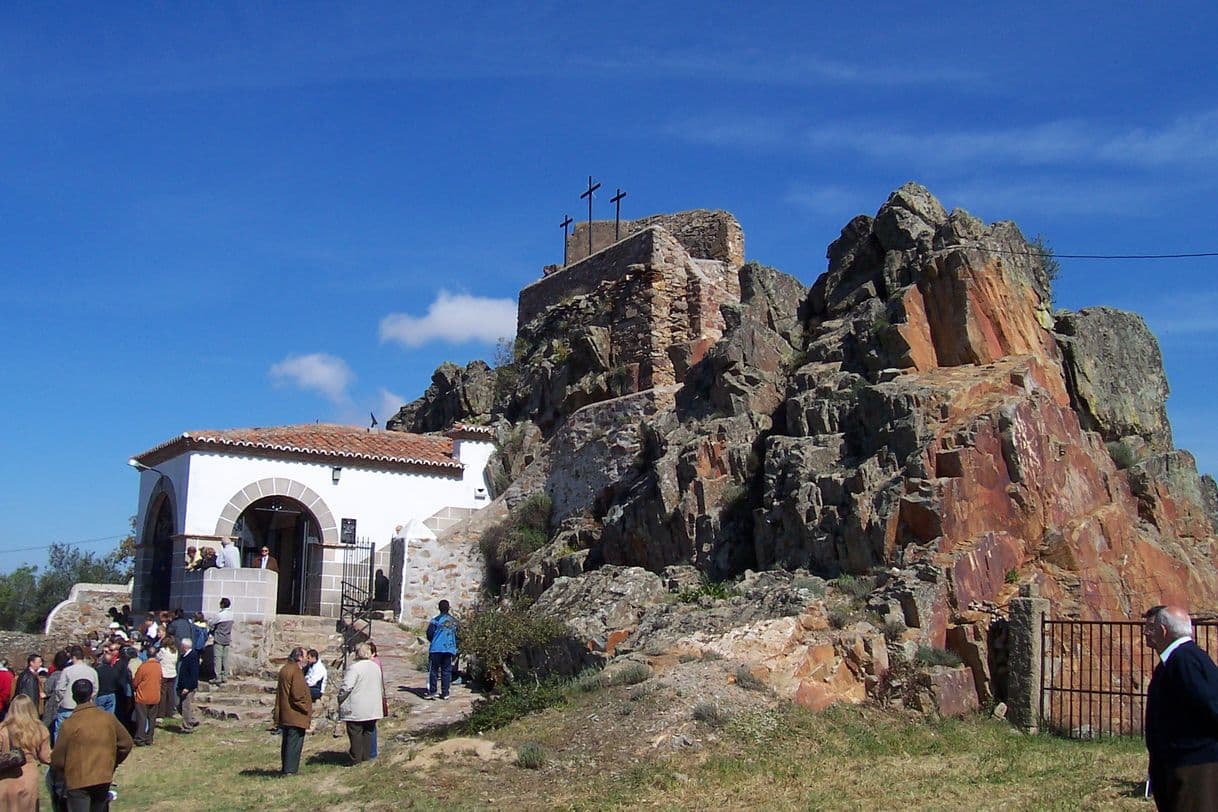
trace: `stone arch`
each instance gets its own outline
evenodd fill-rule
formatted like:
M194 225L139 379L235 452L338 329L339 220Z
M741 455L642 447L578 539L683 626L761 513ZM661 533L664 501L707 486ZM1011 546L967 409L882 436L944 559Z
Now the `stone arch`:
M160 509L160 504L163 499L167 500L173 517L173 530L174 534L182 532L180 524L181 519L176 491L171 478L161 475L153 488L145 507L145 516L144 525L141 529L141 541L148 535Z
M320 528L323 545L339 545L339 531L332 513L320 495L301 483L284 477L262 478L246 486L231 497L223 509L215 531L215 536L231 536L236 522L246 508L259 499L270 496L283 496L299 501L311 511Z

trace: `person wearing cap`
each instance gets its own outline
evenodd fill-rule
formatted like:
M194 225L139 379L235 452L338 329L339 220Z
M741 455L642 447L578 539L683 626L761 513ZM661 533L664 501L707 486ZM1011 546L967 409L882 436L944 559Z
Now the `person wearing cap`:
M125 642L129 640L129 636L119 622L115 621L108 624L108 633L111 638L117 638Z
M74 711L62 725L51 755L51 766L61 779L66 790L67 809L109 810L108 795L116 766L125 760L133 748L132 738L114 716L96 707L92 701L95 685L87 679L77 679L72 682L70 689Z

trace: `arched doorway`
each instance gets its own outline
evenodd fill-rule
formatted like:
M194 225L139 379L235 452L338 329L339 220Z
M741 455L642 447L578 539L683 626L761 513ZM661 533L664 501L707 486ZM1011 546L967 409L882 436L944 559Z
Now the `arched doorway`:
M311 511L298 500L284 496L269 496L254 501L241 514L233 526L233 534L240 537L245 567L253 567L262 547L267 548L278 563L279 576L276 611L280 614L303 614L316 613L320 604L320 574L322 554L320 526Z
M149 511L149 520L144 536L144 543L151 546L151 565L149 577L149 586L146 592L148 599L148 609L153 610L169 609L172 579L174 520L170 498L167 493L161 493L156 499L153 510Z

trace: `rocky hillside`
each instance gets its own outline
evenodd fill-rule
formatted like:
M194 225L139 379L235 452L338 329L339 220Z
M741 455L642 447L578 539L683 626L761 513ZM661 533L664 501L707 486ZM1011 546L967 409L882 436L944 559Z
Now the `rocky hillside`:
M729 580L751 572L793 573L811 583L849 573L864 579L869 622L906 641L950 647L983 662L993 620L1021 583L1036 582L1057 616L1130 617L1154 602L1179 601L1199 610L1218 610L1215 481L1199 477L1192 456L1174 447L1164 405L1168 390L1156 341L1138 315L1104 308L1051 312L1050 278L1013 222L984 224L960 209L949 214L927 190L911 182L894 192L874 216L855 217L828 248L828 268L810 288L774 269L698 250L707 241L652 226L547 277L548 300L530 292L531 320L521 325L512 357L493 369L482 362L438 368L425 395L396 414L391 427L436 432L458 421L496 425L500 438L495 485L509 506L542 489L554 504L546 544L506 562L507 586L539 596L561 577L563 588L604 566L637 567L666 578ZM809 611L806 594L800 607L774 611L799 627L775 632L779 650L809 629L829 629L825 607ZM650 627L641 608L619 630L622 639ZM873 642L865 642L854 660L871 662ZM566 274L582 283L562 293ZM851 666L859 685L868 667Z

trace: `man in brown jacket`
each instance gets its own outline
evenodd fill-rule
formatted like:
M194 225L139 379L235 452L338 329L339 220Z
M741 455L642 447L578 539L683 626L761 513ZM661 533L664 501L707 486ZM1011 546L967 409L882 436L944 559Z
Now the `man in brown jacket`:
M67 791L67 809L71 812L106 812L109 808L108 794L116 766L128 756L133 746L132 738L114 715L93 705L93 684L85 678L73 682L71 689L76 706L69 717L63 722L52 753L51 766L60 773Z
M152 652L149 644L149 658L139 666L132 678L136 722L134 742L138 746L151 745L156 727L157 711L161 698L162 668Z
M281 774L290 775L298 772L305 733L311 722L312 700L301 666L305 658L304 648L297 647L291 651L288 662L279 671L276 697L272 719L281 731Z

